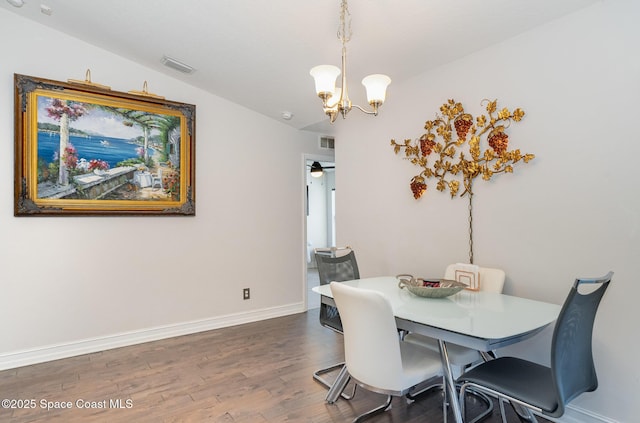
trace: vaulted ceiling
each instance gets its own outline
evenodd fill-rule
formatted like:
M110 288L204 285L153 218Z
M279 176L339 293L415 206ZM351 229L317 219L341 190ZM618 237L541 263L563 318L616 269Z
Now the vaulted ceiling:
M339 20L340 0L110 0L106 1L68 0L25 0L23 7L14 7L5 0L0 0L0 7L83 40L300 129L327 131L326 121L309 72L310 68L319 64L340 65L341 44L336 36ZM360 79L371 73L385 73L393 79L388 93L392 97L393 85L433 68L489 46L601 0L350 0L353 36L348 44L348 76L351 100L356 104L367 105ZM165 55L196 68L192 74L183 74L162 64ZM290 120L282 120L283 111L294 115Z

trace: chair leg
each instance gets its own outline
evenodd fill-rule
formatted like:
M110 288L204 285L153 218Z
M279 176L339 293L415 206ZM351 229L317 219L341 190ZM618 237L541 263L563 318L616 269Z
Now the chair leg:
M430 385L418 391L406 395L407 399L414 400L419 396L434 389L438 389L442 390L444 394L443 405L444 422L446 422L448 408L450 405L449 400L445 386L444 377L442 382ZM494 406L493 401L484 393L469 388L466 393L474 396L485 403L487 409L478 415L468 423L477 423L487 417L493 412ZM464 418L464 401L460 400L461 414ZM460 385L456 385L459 391Z
M520 405L520 404L511 403L512 406L514 410L522 422L523 421L533 423L538 423L538 420L530 409Z
M500 408L502 423L507 423L505 409L504 404L504 400L501 398L498 399Z
M442 389L444 385L443 383L434 383L423 388L418 391L408 393L404 396L409 400L414 401L421 395L427 392L431 391L435 389Z
M458 400L460 405L461 415L464 421L466 420L465 411L466 401L465 403L466 394L470 394L478 398L483 401L487 405L487 409L483 412L475 417L474 419L469 421L469 423L476 423L483 420L491 414L494 408L494 405L492 399L484 393L479 391L470 388L466 389L459 389L459 395ZM502 402L500 405L502 411ZM502 413L504 417L504 410ZM460 388L459 384L457 388Z
M468 423L476 423L484 419L490 415L494 409L494 405L492 400L485 394L481 392L470 389L467 393L476 397L483 401L487 405L487 409L472 420Z
M444 389L445 385L444 376L441 382L432 384L415 392L411 392L406 394L407 401L413 402L420 396L425 393L435 389L441 390L443 393L443 401L442 405L443 411L443 423L447 423L447 418L448 408L450 404L449 401L448 394L446 389ZM493 407L491 402L489 402L491 408L487 414L489 414ZM484 417L484 413L482 416ZM476 422L477 420L473 421Z
M327 403L332 404L336 402L340 396L348 400L352 398L355 394L357 386L358 385L354 383L353 389L350 397L343 393L343 392L351 379L350 373L349 375L346 364L340 371L333 384L330 388L325 399L326 399Z
M333 386L335 384L341 379L340 375L346 371L345 363L343 362L314 372L313 376L314 380L315 380L330 390ZM332 383L321 377L321 375L334 371L340 369L340 373L334 382ZM340 396L346 400L350 400L355 394L356 388L355 384L350 395L343 392L346 387L347 381L344 386L340 392ZM337 394L336 397L333 401L329 401L331 404L337 400Z
M344 366L345 362L341 362L332 366L318 370L312 374L314 379L322 384L327 387L329 387L332 385L330 383L321 377L321 375L340 369Z
M391 395L388 395L386 403L367 412L360 415L353 420L353 423L358 423L363 421L373 416L383 412L387 410L391 407L392 397Z

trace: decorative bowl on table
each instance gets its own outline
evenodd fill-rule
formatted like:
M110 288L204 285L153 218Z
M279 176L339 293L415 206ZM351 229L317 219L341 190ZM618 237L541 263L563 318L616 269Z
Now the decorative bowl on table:
M417 278L407 274L401 274L396 276L399 281L397 286L401 289L407 288L406 289L413 294L421 297L432 298L444 298L450 296L459 292L468 286L464 283L453 280L434 278L429 279Z

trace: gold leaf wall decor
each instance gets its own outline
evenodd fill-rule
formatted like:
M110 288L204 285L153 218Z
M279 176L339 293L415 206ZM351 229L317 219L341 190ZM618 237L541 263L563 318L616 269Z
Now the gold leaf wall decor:
M448 191L452 198L458 195L472 194L472 182L478 176L487 181L498 173L512 173L514 164L520 161L527 163L534 158L535 154L522 154L519 149L509 150L510 139L507 130L512 122L520 122L526 113L518 107L512 111L507 108L498 109L496 100L484 100L486 113L475 118L464 110L462 104L451 99L440 107L440 114L433 120L426 121L424 128L427 131L416 140L406 139L401 143L393 139L390 141L396 155L404 151L404 156L413 164L421 168L420 173L412 178L410 185L414 198L419 199L427 190L426 179L435 178L437 191Z
M468 195L469 203L469 262L473 264L473 245L472 186L473 180L479 176L487 182L495 175L502 173L513 173L515 164L521 161L526 163L536 157L533 153L522 154L519 149L509 149L511 142L507 130L513 122L520 122L526 113L518 107L512 111L507 108L498 109L497 100L484 100L486 113L475 118L464 110L462 104L451 99L440 107L440 114L433 120L426 121L424 126L425 132L416 140L406 139L401 143L391 139L391 145L397 155L404 151L404 158L420 168L420 172L411 179L410 187L415 199L421 198L427 190L427 179L435 178L437 191L448 191L451 198Z

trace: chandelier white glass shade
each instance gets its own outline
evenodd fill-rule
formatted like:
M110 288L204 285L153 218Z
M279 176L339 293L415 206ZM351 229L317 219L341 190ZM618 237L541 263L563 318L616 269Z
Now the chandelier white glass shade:
M387 75L379 74L373 74L366 77L362 80L362 84L365 86L367 95L367 101L372 105L376 104L379 106L385 101L386 97L386 90L388 85L390 84L391 80Z
M320 65L311 69L310 74L315 79L315 86L317 95L324 100L333 97L335 92L336 79L340 75L341 71L338 67L331 65Z
M392 81L387 75L375 74L365 77L362 81L367 93L367 100L373 110L366 110L360 106L351 104L348 94L346 71L346 43L350 40L351 32L350 14L348 10L347 0L342 0L341 4L340 25L338 32L338 37L342 43L342 69L332 65L320 65L311 69L310 74L315 80L316 93L322 99L324 111L329 117L332 124L340 112L345 119L348 112L355 107L368 114L377 115L379 107L383 104L386 98L386 88ZM341 87L336 87L336 79L341 74Z

